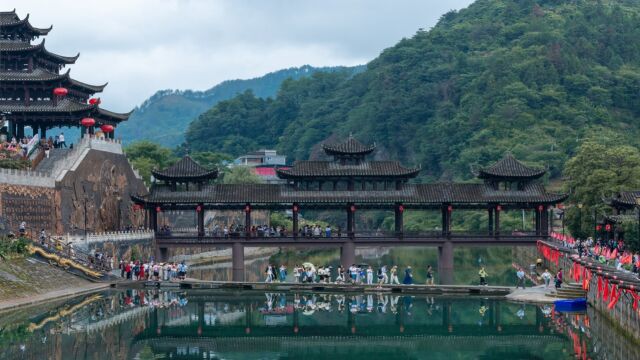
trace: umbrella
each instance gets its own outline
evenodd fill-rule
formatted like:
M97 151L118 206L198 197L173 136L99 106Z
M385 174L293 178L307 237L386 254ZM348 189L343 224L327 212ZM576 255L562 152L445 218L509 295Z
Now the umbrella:
M308 269L315 271L315 266L313 264L309 262L306 262L302 264L303 268Z

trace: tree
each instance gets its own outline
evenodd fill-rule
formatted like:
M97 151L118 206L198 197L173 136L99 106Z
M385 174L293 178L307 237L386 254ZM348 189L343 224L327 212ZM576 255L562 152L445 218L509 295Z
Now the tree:
M609 211L602 199L622 191L640 189L640 151L635 147L624 145L605 145L592 140L587 140L580 146L576 155L567 161L564 174L567 179L565 185L566 189L571 195L571 202L582 207L573 207L567 210L566 223L569 229L575 236L584 237L592 235L594 216Z
M222 181L225 184L256 184L263 183L263 180L252 172L250 167L242 166L236 166L229 171L224 174Z
M176 158L170 150L150 141L144 140L132 144L124 149L125 153L135 169L139 172L146 184L150 185L151 170L160 169L167 167L177 160Z
M232 161L233 157L228 154L216 152L210 152L195 152L190 154L191 158L204 167L210 169L217 168L221 168L227 164L225 163Z

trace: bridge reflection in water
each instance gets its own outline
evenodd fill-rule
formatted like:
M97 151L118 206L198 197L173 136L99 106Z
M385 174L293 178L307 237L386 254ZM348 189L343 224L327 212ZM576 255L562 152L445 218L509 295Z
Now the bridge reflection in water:
M552 316L549 308L511 303L495 299L471 298L448 298L386 294L364 294L358 295L299 293L276 294L258 292L127 290L110 292L72 301L56 309L29 316L25 323L16 320L16 315L8 314L11 324L0 324L0 358L15 359L147 359L160 358L183 359L386 359L460 358L485 359L551 359L572 358L581 349L594 349L594 342L579 331L582 326L573 327L559 315ZM13 328L16 336L6 332Z

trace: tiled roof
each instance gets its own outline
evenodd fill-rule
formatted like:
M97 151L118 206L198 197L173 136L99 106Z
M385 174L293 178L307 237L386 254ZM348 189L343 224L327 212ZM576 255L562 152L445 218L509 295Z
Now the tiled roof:
M36 51L41 51L45 55L50 57L62 63L67 64L73 64L78 58L80 54L78 54L75 56L64 56L49 52L45 47L45 39L40 44L34 45L30 44L26 42L12 41L0 41L0 52L13 52Z
M217 169L211 170L202 167L189 156L188 155L179 160L178 162L167 168L162 170L156 170L152 171L155 178L162 180L172 180L187 179L191 180L210 179L217 177Z
M621 192L610 198L604 198L605 202L613 206L618 206L622 207L631 208L636 206L636 198L640 196L640 190L633 191L625 191Z
M52 26L48 28L36 28L31 25L29 21L29 13L25 18L20 20L15 11L8 12L0 12L0 28L5 28L18 26L22 26L26 30L36 35L46 35L52 28Z
M350 191L325 191L297 190L286 185L278 184L226 184L204 185L201 190L181 191L171 191L169 187L162 185L155 185L148 196L135 198L153 203L193 203L240 204L248 203L261 204L290 204L296 202L304 204L317 204L321 203L342 204L351 202L363 204L389 204L398 202L419 205L435 205L447 203L454 204L488 204L492 203L509 204L551 204L563 201L568 196L561 194L554 194L546 193L541 185L533 185L521 191L497 191L485 184L465 184L438 183L434 184L406 184L402 190Z
M113 112L99 107L98 106L97 111L100 116L106 117L112 119L117 122L124 121L128 119L129 117L133 112L133 110L127 113L119 113Z
M19 113L34 114L38 113L43 114L49 113L68 114L76 117L79 122L81 116L91 116L95 117L98 124L105 123L118 123L122 121L127 120L131 113L115 113L98 107L98 106L77 102L68 98L60 100L55 107L52 102L33 102L27 107L22 101L10 102L0 102L0 111L15 114ZM58 120L50 119L50 121L55 123Z
M277 170L279 177L284 178L311 177L344 177L348 176L367 177L413 177L417 175L420 170L415 168L405 168L396 161L366 161L356 165L341 165L340 163L331 161L297 161L291 169L286 170L282 169Z
M40 68L37 68L30 72L24 71L0 71L0 81L52 81L64 79L68 76L69 71L64 74L56 74L45 70Z
M509 153L505 157L492 165L480 170L479 175L480 178L493 178L497 177L514 179L523 178L537 178L545 174L545 170L543 169L535 168L525 165L516 159Z
M376 146L374 145L370 145L368 146L363 144L351 136L349 136L346 141L341 143L327 144L323 144L322 146L326 153L330 155L343 155L347 154L356 155L363 155L368 154L374 151Z

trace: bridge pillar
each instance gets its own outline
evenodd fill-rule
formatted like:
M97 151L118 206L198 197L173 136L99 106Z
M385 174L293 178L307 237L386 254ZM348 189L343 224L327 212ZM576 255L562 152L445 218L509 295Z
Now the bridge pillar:
M489 208L488 211L488 230L489 236L493 236L494 230L494 229L493 209Z
M234 242L232 246L232 281L241 282L245 280L244 273L244 248L241 242Z
M402 236L403 230L403 218L404 206L401 204L397 204L395 208L395 230L396 236Z
M444 242L443 246L439 247L438 268L439 275L441 285L448 285L453 284L454 257L453 247L453 243L449 240Z
M355 245L354 241L350 240L345 242L344 242L341 248L340 261L342 265L346 268L350 266L355 263Z
M198 236L204 236L205 232L204 227L204 212L205 214L204 208L204 204L198 204L198 208L199 210L200 211L196 210L197 214L197 220Z

